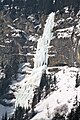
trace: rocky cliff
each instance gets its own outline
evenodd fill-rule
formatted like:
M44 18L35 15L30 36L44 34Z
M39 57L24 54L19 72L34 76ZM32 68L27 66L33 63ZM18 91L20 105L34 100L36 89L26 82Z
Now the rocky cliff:
M55 109L58 105L62 105L63 103L62 98L60 98L58 102L58 98L55 94L62 94L60 95L65 96L63 92L60 93L60 91L65 91L62 89L66 89L68 92L68 88L72 90L75 95L70 96L69 95L67 100L65 101L70 101L70 105L72 106L66 106L70 108L68 112L73 108L73 104L75 100L75 96L79 94L75 93L80 91L74 90L75 88L74 87L76 83L76 76L78 73L78 79L80 79L80 73L79 69L80 65L80 39L79 41L80 35L80 13L78 4L71 4L76 2L71 2L69 6L67 1L65 5L60 3L60 9L59 6L58 7L59 3L58 1L51 1L47 0L46 5L45 7L44 3L45 5L45 0L42 2L34 0L33 2L29 1L20 2L15 0L12 2L6 1L5 3L5 0L0 4L1 5L0 16L0 104L2 111L0 115L4 114L7 110L9 116L13 112L15 107L19 104L22 106L28 106L28 103L31 106L34 96L34 92L37 87L42 90L44 94L44 89L48 89L46 94L47 98L43 97L43 93L42 96L35 105L39 103L41 99L42 100L40 105L34 109L40 112L39 107L42 111L42 102L46 103L43 113L39 113L42 115L44 113L46 114L45 110L49 100L53 99L56 96L57 105L53 108ZM47 77L52 79L52 81L48 81L46 82L45 80L43 87L39 86L42 84L41 83L42 74L46 72ZM54 76L57 76L57 86L55 89L55 85L56 84L52 85L52 82L54 83ZM74 84L71 85L72 81L69 80L74 80ZM46 88L49 84L50 88L52 86L50 89ZM64 77L64 78L66 82L63 81L62 77ZM53 94L52 96L48 97L49 94ZM38 118L36 117L32 119L36 120ZM69 81L69 86L67 85L68 83ZM58 91L56 93L53 91ZM21 7L21 3L23 3L22 5ZM55 6L57 6L56 10ZM78 8L76 11L76 7ZM60 74L62 74L61 78ZM61 89L61 85L62 83L62 87ZM80 101L78 98L78 102ZM60 102L60 104L57 103Z

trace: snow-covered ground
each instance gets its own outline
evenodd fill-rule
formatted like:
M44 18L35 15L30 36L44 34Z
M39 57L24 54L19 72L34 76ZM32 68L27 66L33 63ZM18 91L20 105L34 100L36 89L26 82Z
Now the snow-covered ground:
M49 120L54 116L56 112L59 112L60 114L64 114L62 113L66 114L70 112L72 110L70 109L74 107L73 104L75 104L76 100L76 95L77 97L78 102L80 102L80 87L76 88L75 87L76 81L76 77L78 70L80 75L80 72L78 68L71 67L71 68L66 66L62 68L61 69L58 73L55 74L57 79L57 90L53 92L49 95L45 99L40 101L40 104L39 102L37 106L36 104L35 111L37 111L37 113L35 117L31 119L34 120L38 120L45 119L45 120L49 119ZM53 77L54 79L54 76Z
M47 68L44 68L47 66L43 66L41 67L40 67L35 70L33 70L31 74L29 75L31 76L25 76L25 77L19 84L20 88L21 87L17 92L15 95L16 97L16 107L19 103L21 106L27 107L25 106L28 106L28 101L29 99L31 103L32 101L32 99L34 94L34 90L36 86L39 86L41 77L42 75L43 70Z

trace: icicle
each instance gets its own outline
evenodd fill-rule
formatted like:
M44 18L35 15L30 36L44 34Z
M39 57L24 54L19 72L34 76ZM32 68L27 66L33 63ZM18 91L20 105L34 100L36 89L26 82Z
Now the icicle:
M52 12L49 16L47 20L46 21L45 27L44 30L42 37L38 40L37 49L35 57L34 66L34 68L37 68L44 65L47 65L48 59L48 47L50 43L50 41L52 37L53 33L52 34L52 30L54 26L54 20L55 14Z

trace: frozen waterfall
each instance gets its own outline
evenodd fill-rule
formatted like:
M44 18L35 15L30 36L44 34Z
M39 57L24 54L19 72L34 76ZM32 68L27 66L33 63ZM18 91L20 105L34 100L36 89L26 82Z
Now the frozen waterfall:
M42 37L40 37L40 39L38 41L36 55L35 54L34 68L37 68L41 66L46 65L47 67L48 61L48 47L50 43L51 38L52 40L52 34L53 36L52 30L54 26L54 21L55 13L52 12L48 17L46 21L45 27L44 30Z
M44 30L42 37L38 40L36 55L35 54L34 69L33 68L32 72L28 77L28 79L26 75L25 78L21 81L20 85L21 83L21 88L16 95L16 99L15 106L18 106L18 104L25 107L28 106L28 100L30 100L30 103L33 98L35 86L39 86L43 70L45 70L47 66L48 56L48 47L50 43L51 38L52 40L53 33L52 35L52 30L54 26L54 15L56 14L52 13L51 13L46 21L45 27Z

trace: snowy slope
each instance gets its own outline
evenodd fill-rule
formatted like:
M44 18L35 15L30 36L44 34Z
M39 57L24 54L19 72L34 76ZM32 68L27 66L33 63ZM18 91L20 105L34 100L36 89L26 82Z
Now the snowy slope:
M31 119L34 120L39 120L43 119L47 120L48 119L50 120L55 114L56 113L58 112L59 113L62 115L62 114L66 114L70 112L72 110L70 109L74 107L73 104L75 104L76 100L76 95L77 97L77 101L80 102L80 87L76 88L75 87L76 81L75 83L76 79L76 77L78 70L80 75L80 70L77 68L72 67L70 68L66 66L67 67L60 68L61 70L57 73L55 74L57 78L57 90L53 92L49 95L43 100L42 99L38 105L36 105L35 111L37 111L37 115L33 118Z

